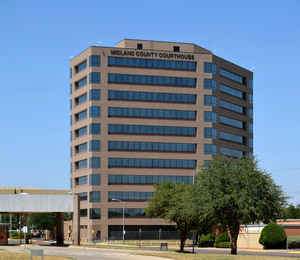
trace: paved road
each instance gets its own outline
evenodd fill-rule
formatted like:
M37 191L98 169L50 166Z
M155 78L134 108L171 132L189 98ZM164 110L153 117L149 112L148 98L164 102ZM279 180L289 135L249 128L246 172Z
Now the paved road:
M44 249L44 255L61 256L72 257L77 260L166 260L165 258L146 256L134 255L135 252L132 249L131 251L127 250L99 249L91 248L87 248L81 247L83 248L64 247L40 246L36 247L31 245L30 248ZM30 249L18 246L1 246L1 248L9 252L20 253L25 253L23 252L29 253Z
M164 258L135 255L136 253L140 253L142 250L136 250L116 249L96 248L74 247L66 247L44 246L39 246L29 245L27 249L22 246L1 246L0 248L10 252L29 252L29 248L33 248L44 249L44 254L48 255L67 256L72 257L77 260L131 260L167 260ZM292 250L238 250L238 255L264 255L286 257L291 257L300 258L300 251ZM230 249L203 248L195 248L195 252L199 254L223 254L230 255ZM160 250L157 248L148 248L146 249L148 252ZM186 246L186 251L191 251L192 249ZM174 251L178 249L173 248L169 251Z

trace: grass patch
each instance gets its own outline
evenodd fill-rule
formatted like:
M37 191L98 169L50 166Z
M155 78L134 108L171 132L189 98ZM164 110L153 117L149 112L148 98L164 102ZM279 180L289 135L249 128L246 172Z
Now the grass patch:
M30 260L30 256L29 254L9 253L2 253L1 251L0 256L0 260ZM59 256L44 256L44 260L69 260L74 258L70 258ZM37 259L41 259L41 257L35 256L31 258L34 260Z
M284 257L262 256L248 255L250 256L240 255L233 256L229 255L223 255L203 254L196 254L176 253L142 253L140 254L136 254L138 255L153 256L167 258L177 260L283 260L281 259L290 260L294 260L295 258L288 257Z
M300 241L300 236L288 236L287 239L289 241Z

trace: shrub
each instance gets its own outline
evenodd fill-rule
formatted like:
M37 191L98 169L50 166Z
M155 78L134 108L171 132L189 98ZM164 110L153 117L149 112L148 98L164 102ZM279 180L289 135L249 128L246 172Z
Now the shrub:
M218 248L225 247L223 246L227 247L228 241L231 246L230 239L230 238L227 232L224 232L220 234L216 237L215 241L214 246Z
M15 231L14 230L11 234L11 237L14 239L19 239L19 232ZM21 233L21 237L23 240L24 236L24 234L22 231Z
M231 248L231 242L217 242L219 243L215 243L215 247L218 248Z
M275 223L270 223L264 227L262 231L259 239L259 243L263 245L265 250L266 249L285 249L286 247L286 240L287 238L283 227L282 226Z
M216 237L215 241L218 242L230 242L230 238L227 232L224 232L220 234Z
M200 237L199 242L199 247L213 247L214 245L215 238L214 237L212 234L208 234L206 235L202 234Z

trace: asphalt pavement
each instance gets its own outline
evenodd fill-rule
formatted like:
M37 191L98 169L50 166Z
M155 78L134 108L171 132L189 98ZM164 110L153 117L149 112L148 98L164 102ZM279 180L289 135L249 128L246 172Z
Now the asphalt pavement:
M126 246L122 245L113 245L117 248L113 249L103 248L94 248L82 246L71 246L67 245L64 247L55 247L55 241L49 241L36 240L34 245L26 245L18 246L15 241L10 241L11 246L1 246L0 248L6 250L10 252L29 252L31 248L36 248L43 249L46 255L54 255L67 256L72 257L77 260L86 260L84 259L93 260L97 260L101 259L106 260L125 260L156 259L161 259L163 258L153 257L140 256L134 255L139 252L144 251L158 251L160 250L159 246L149 246L140 248L136 246L136 250L132 249L132 245L130 249L126 249ZM244 249L239 249L238 252L239 255L261 255L268 256L291 257L300 258L300 250L266 250ZM195 247L195 254L213 254L230 255L230 249L210 248L201 248ZM169 246L169 251L177 251L179 247L172 245L174 246ZM185 247L185 250L192 252L192 247ZM120 250L118 247L125 247ZM113 246L112 243L108 245Z

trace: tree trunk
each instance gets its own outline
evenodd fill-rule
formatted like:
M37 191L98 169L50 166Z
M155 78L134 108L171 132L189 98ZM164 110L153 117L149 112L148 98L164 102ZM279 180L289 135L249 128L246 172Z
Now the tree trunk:
M231 253L232 255L236 255L237 253L237 241L239 233L240 228L240 224L238 223L233 223L233 224L229 226L229 233L231 245Z
M184 250L185 242L187 238L187 233L184 229L184 231L181 231L180 234L180 252L183 252Z

